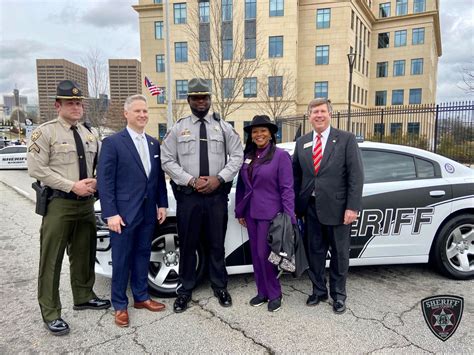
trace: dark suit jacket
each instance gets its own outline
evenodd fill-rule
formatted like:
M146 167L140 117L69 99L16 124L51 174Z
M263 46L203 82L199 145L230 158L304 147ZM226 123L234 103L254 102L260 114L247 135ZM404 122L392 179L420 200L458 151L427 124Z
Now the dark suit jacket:
M312 156L312 145L313 131L297 139L293 159L293 168L296 203L295 208L298 215L304 215L313 190L315 190L316 209L317 215L321 223L327 225L339 225L343 223L345 209L361 210L361 203L363 184L363 166L359 149L354 134L331 127L330 132L325 148L320 168L317 175L314 172Z
M278 212L284 212L289 215L293 223L296 223L294 212L294 197L291 159L288 153L280 148L277 148L271 161L264 164L258 164L254 166L252 182L249 180L248 173L249 164L246 157L240 171L236 192L235 214L237 218L244 218L249 214L251 218L265 220L271 220L276 216Z
M132 224L146 198L145 223L151 223L157 220L156 207L168 207L167 190L163 171L161 167L159 142L151 136L146 135L150 155L151 167L148 179L137 150L127 130L125 129L104 139L100 152L98 168L98 188L100 197L103 219L119 214L126 224Z

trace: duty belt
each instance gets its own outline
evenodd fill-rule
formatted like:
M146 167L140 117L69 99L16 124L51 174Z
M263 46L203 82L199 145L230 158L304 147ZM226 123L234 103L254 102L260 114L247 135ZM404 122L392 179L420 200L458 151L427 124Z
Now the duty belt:
M81 197L83 196L79 196L73 192L66 193L66 192L59 190L53 189L52 192L50 199L57 198L61 198L71 200L85 201L94 198L94 196L93 195L87 196Z

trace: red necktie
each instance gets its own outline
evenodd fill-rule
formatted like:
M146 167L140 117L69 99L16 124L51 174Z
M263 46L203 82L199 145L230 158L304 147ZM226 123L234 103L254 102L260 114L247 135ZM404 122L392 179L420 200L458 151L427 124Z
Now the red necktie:
M316 175L317 174L319 170L321 161L322 159L322 143L321 138L322 138L321 134L318 134L316 140L313 150L312 156L313 158L313 164Z

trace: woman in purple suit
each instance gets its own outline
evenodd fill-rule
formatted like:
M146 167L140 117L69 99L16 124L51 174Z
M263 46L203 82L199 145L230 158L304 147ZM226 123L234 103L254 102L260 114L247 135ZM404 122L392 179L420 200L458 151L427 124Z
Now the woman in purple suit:
M244 128L248 135L244 152L244 163L240 171L237 185L235 214L240 224L247 228L249 237L256 283L258 294L250 300L250 305L257 307L268 301L268 310L274 312L281 308L281 286L277 278L278 272L277 268L267 260L270 253L270 247L267 241L268 232L272 219L281 211L291 216L292 223L296 223L294 211L294 198L292 164L289 154L276 146L275 134L279 128L265 115L260 116L256 115L250 125Z

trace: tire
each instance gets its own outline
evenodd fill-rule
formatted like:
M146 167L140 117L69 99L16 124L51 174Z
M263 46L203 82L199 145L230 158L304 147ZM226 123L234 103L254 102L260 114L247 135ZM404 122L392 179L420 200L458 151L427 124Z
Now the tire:
M148 272L148 282L150 293L157 296L166 297L171 297L176 296L176 290L178 285L179 255L179 242L176 224L167 224L169 225L157 227L155 232L155 236L151 243L151 254ZM203 247L199 245L196 255L197 259L197 263L196 267L197 273L197 283L203 278L205 261Z
M451 278L462 280L474 278L474 215L470 214L465 214L454 217L446 223L438 233L435 241L434 248L433 260L439 271Z

